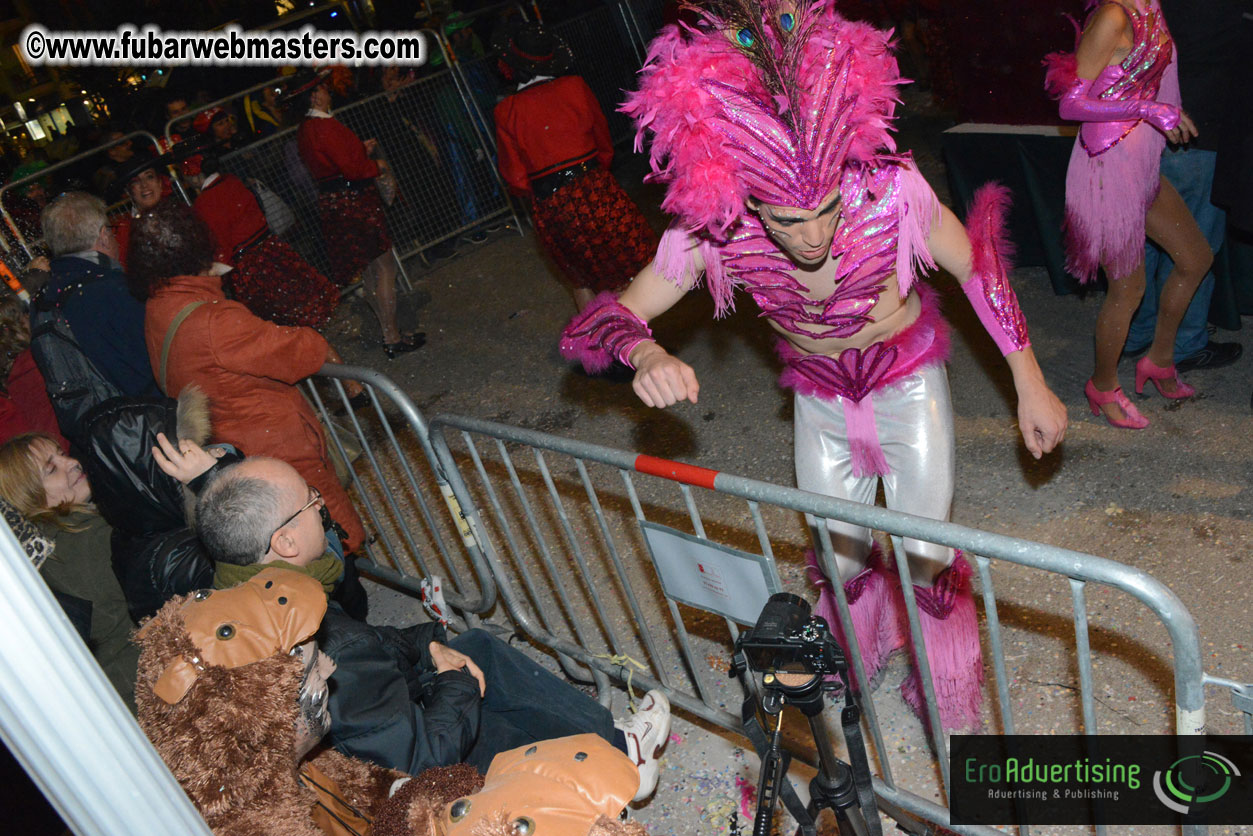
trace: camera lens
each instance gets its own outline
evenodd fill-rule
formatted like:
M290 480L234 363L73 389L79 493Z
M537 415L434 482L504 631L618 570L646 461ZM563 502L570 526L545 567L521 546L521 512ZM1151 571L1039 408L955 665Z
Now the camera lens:
M769 603L778 603L796 607L802 610L805 617L808 617L811 611L811 607L808 601L801 597L794 594L783 592L773 594L769 599Z

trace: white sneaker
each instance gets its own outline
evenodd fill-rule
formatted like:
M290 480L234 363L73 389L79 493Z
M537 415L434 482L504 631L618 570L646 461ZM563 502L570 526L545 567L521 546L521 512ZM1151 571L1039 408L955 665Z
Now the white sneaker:
M638 768L640 779L639 788L632 801L640 801L651 795L655 790L659 779L661 751L668 740L671 721L669 701L663 693L657 690L649 690L640 702L635 713L625 718L615 721L615 727L623 732L626 742L627 754Z

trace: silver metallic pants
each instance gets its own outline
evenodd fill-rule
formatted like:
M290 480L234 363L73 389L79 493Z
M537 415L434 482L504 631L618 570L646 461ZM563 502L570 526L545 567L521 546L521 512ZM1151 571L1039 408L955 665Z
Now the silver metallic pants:
M795 464L799 489L874 505L881 478L888 508L939 520L948 520L955 481L953 415L946 367L937 364L871 394L879 440L892 473L886 476L854 477L842 403L796 393L794 404ZM863 568L872 542L870 529L833 520L827 522L841 582L850 578ZM914 583L925 586L954 559L952 548L907 538L904 542Z

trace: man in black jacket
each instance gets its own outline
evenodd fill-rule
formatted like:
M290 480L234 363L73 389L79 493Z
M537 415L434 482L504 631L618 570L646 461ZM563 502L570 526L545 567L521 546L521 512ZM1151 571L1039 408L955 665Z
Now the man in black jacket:
M468 762L484 773L497 753L540 740L591 732L618 746L632 758L641 774L637 801L651 794L657 784L660 751L669 736L669 701L658 691L648 692L631 718L616 723L607 709L484 630L471 630L450 640L439 623L421 623L402 629L370 625L351 618L332 600L317 636L318 645L338 666L330 681L331 743L341 752L415 775L429 767ZM272 565L315 576L328 590L335 580L334 562L327 559L337 544L326 537L320 496L286 462L257 457L223 469L200 494L196 508L197 532L218 565L214 584L220 588L240 582Z

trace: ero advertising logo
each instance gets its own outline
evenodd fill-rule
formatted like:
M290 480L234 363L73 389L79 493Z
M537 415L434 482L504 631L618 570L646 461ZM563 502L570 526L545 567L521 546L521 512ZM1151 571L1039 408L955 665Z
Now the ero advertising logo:
M952 736L950 754L950 817L952 824L1005 826L1024 825L1178 825L1184 822L1211 825L1253 825L1253 736L1081 735Z
M1153 788L1158 799L1167 807L1183 815L1199 812L1198 808L1223 798L1242 775L1234 762L1220 754L1208 750L1201 756L1187 756L1176 761L1165 771L1154 771Z

